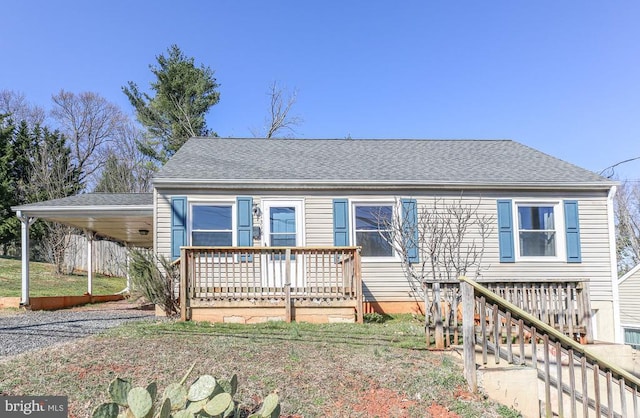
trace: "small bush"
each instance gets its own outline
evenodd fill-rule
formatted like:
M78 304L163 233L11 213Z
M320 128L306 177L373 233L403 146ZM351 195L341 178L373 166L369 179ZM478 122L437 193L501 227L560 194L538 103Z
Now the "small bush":
M366 323L383 323L389 318L386 316L376 312L372 312L374 313L365 313L363 316L365 324Z
M522 418L522 414L518 411L512 407L510 407L503 405L499 405L497 408L497 412L499 413L500 417L507 418Z
M132 250L130 254L130 261L128 269L129 273L135 292L141 293L148 301L157 305L161 306L167 316L176 316L179 311L179 304L175 290L179 282L179 269L174 265L165 256L157 257L153 252L137 250Z

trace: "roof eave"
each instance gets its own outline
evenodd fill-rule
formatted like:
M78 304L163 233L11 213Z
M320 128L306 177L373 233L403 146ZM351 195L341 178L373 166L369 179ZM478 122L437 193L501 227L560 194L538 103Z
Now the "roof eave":
M126 205L122 206L106 205L61 206L52 206L33 204L14 206L10 209L15 212L20 212L29 216L47 215L62 216L78 216L76 215L93 216L99 215L102 216L114 215L123 216L146 216L153 215L153 205Z
M627 280L628 279L634 276L637 271L640 270L640 264L639 264L635 266L621 277L619 278L618 279L618 284L620 284Z
M507 182L493 183L483 183L440 181L427 182L420 180L378 180L374 181L366 180L298 180L282 179L278 180L230 179L224 180L155 178L153 187L160 188L167 187L178 188L211 189L234 189L238 190L251 189L332 189L338 190L355 188L372 190L399 189L435 189L458 188L485 190L511 190L515 189L528 190L608 190L617 184L616 182L568 182L546 183Z

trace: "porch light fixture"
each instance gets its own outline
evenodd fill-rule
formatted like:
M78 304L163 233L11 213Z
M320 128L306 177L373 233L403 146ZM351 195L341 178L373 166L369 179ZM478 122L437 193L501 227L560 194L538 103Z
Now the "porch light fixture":
M253 206L252 211L256 218L260 219L262 215L262 212L258 204L256 203L257 204L253 204Z
M145 236L149 234L149 230L147 229L141 229L138 231L140 235Z

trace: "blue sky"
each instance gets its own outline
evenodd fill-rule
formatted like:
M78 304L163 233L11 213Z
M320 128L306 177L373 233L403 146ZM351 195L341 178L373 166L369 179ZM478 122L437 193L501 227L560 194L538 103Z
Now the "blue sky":
M512 139L593 171L640 154L640 2L634 1L450 1L217 1L32 1L6 0L3 5L3 18L0 27L0 88L23 92L30 101L48 108L51 95L62 89L74 92L95 91L130 113L132 109L120 88L130 80L146 90L152 77L148 66L173 43L178 44L185 54L212 68L220 85L221 101L210 112L207 124L221 136L245 137L263 124L268 108L267 87L275 80L299 92L294 113L305 120L296 132L303 138L405 138ZM621 166L617 172L621 179L640 180L640 160Z

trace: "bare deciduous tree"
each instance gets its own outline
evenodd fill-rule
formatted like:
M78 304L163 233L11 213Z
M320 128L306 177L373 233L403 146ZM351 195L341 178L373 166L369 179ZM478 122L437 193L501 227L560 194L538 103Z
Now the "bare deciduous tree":
M144 135L133 123L128 123L121 126L118 130L116 141L109 150L94 191L99 192L124 193L138 193L151 191L151 181L157 167L151 159L140 151L137 145Z
M620 186L614 198L614 207L616 222L616 246L618 265L618 274L622 275L640 262L640 184L627 182Z
M31 161L32 166L29 186L32 190L32 194L42 200L48 200L61 198L75 194L79 190L78 173L75 167L71 162L70 151L66 145L64 138L57 131L52 133L46 129L42 130L35 129L34 135L37 139L37 147ZM45 256L56 268L56 273L70 273L75 267L65 265L65 252L69 245L73 228L54 222L44 222L46 232L41 241Z
M493 230L494 216L479 213L480 203L464 203L462 198L449 202L436 198L431 205L423 205L416 207L417 217L414 223L405 209L395 211L390 222L383 228L389 231L389 236L385 237L391 244L399 256L406 274L416 291L420 292L426 279L449 281L456 280L459 276L471 273L476 277L480 276L486 240ZM412 248L418 248L418 262L413 261Z
M251 131L255 137L262 136L267 139L274 138L282 132L287 131L291 134L296 132L294 128L302 124L303 120L301 117L291 114L292 109L297 100L297 89L290 92L284 87L280 86L275 80L269 87L268 95L270 99L269 108L269 115L266 121L265 126L263 131Z
M381 229L387 230L389 235L382 235L393 247L399 256L406 277L414 294L424 302L425 311L433 314L436 325L436 342L444 341L438 333L442 320L442 312L439 282L453 281L462 275L472 274L476 279L481 273L486 240L492 232L495 220L493 216L478 212L480 203L464 203L462 198L450 202L435 198L431 205L422 205L415 208L415 217L410 213L414 208L396 203L401 210L397 210ZM433 295L430 301L428 291L428 283L433 283ZM425 328L430 325L425 321Z
M38 106L28 103L24 95L24 94L9 90L0 90L0 115L8 115L17 125L24 120L31 127L44 124L46 113L44 109Z
M52 117L59 123L60 129L70 143L72 160L80 174L79 181L90 187L96 180L96 176L105 163L109 150L113 144L122 126L127 123L128 119L117 106L109 102L97 93L89 92L84 92L77 94L62 90L52 97L54 106L51 112Z

